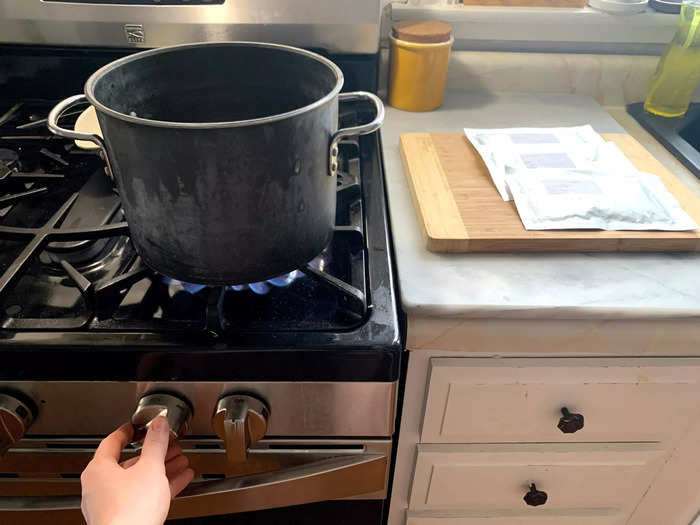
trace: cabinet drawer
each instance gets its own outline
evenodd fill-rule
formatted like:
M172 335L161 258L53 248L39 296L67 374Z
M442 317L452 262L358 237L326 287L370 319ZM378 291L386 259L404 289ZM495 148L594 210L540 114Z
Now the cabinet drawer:
M584 442L628 442L669 440L681 434L700 410L700 359L694 359L499 359L437 358L431 360L429 384L421 436L422 443ZM558 426L564 408L583 417L583 428L573 433L563 433Z
M629 444L608 444L419 445L412 489L409 504L411 510L434 509L468 509L474 511L508 511L582 509L612 509L630 512L641 498L659 469L666 455L660 444L652 443ZM523 499L532 483L547 495L546 503L538 507L529 507Z
M619 512L611 511L600 511L594 510L572 511L563 513L558 511L552 512L542 510L523 514L519 512L477 513L467 511L459 512L409 511L407 515L406 525L623 525L627 518Z

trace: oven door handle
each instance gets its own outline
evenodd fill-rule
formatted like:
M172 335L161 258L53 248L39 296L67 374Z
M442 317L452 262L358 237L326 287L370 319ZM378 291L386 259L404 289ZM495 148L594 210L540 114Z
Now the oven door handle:
M253 511L311 503L366 494L383 490L386 482L387 456L383 454L361 454L329 458L275 471L213 481L195 482L185 489L171 504L169 519ZM66 496L0 497L0 512L63 511L80 509L81 496Z

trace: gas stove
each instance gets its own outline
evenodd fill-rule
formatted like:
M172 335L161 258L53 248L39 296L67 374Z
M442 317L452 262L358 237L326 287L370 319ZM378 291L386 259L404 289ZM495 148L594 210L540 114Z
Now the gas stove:
M56 101L79 90L87 75L128 50L7 45L0 56L0 422L0 523L12 523L28 513L79 512L79 474L102 437L124 421L138 423L156 410L179 415L172 427L198 475L190 489L173 504L171 518L193 518L237 512L237 523L268 523L303 515L305 523L381 523L388 486L401 364L402 332L396 296L379 134L368 135L340 144L336 223L332 241L318 256L296 271L264 282L211 288L177 281L147 268L132 245L118 194L100 155L49 133L44 120ZM376 90L376 55L333 56L346 75L346 89ZM341 103L340 126L348 127L372 120L374 110L358 102ZM220 434L225 418L254 422L260 433ZM69 128L78 112L61 121Z
M174 345L195 341L198 347L258 348L311 349L372 348L397 349L398 340L397 318L389 252L378 137L373 136L341 144L335 235L328 247L304 268L271 281L241 286L210 288L174 281L149 269L139 258L130 241L117 193L100 156L50 134L43 123L52 104L22 99L2 109L0 132L0 319L1 346L96 345L105 349L113 345ZM344 103L341 109L341 125L355 125L363 120L363 107Z
M213 288L179 282L149 270L134 251L116 190L100 159L34 125L44 120L40 108L19 102L1 116L0 169L4 175L0 184L2 215L0 238L3 242L0 258L0 298L4 305L2 328L14 330L137 330L161 332L174 330L203 331L219 336L234 331L291 332L349 330L362 324L369 312L364 218L358 141L341 144L335 238L318 257L299 270L260 283ZM357 121L357 111L347 110L341 118L347 122ZM25 135L26 125L31 125L35 135Z

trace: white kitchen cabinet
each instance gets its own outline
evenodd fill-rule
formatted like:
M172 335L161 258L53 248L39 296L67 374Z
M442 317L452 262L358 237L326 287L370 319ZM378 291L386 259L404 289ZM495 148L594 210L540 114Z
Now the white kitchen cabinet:
M389 525L689 525L700 508L700 358L670 357L571 358L523 357L475 357L447 352L413 351L409 363ZM558 425L564 407L585 417L583 427L573 433L563 433ZM536 507L528 506L523 499L531 483L548 495L546 504Z
M409 509L469 509L475 511L526 511L537 508L528 506L524 499L533 483L537 490L548 495L542 509L614 509L630 514L661 467L666 455L660 445L647 443L629 444L611 444L517 444L457 445L419 445Z
M690 420L700 413L700 360L676 364L666 359L629 360L533 359L525 361L445 358L431 360L428 391L420 442L427 443L573 442L623 442L668 441L684 432ZM583 416L583 428L573 433L563 433L558 426L564 408Z

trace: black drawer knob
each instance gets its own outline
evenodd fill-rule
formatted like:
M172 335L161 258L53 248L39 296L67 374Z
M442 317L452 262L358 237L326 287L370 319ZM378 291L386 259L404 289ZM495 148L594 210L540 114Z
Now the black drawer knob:
M565 407L561 409L562 417L560 418L557 426L562 432L567 434L574 433L580 430L584 427L584 417L582 414L572 413Z
M543 491L537 490L536 486L533 482L530 486L530 490L526 493L523 499L527 505L534 507L544 505L547 501L548 497L547 493Z

